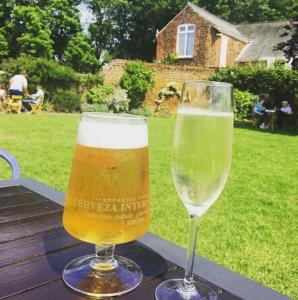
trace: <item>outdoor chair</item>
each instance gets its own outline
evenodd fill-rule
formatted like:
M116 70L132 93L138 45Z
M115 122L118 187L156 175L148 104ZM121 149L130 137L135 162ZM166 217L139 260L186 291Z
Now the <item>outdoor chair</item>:
M44 101L44 96L43 96L41 97L40 98L40 99L39 103L35 103L37 104L33 103L31 105L31 109L32 109L30 113L37 113L41 111L41 108Z
M13 156L8 152L1 148L0 149L0 157L7 161L11 167L12 171L12 179L19 179L21 175L21 172L19 164L15 157Z
M13 111L19 114L21 112L22 104L22 96L20 95L11 95L7 106L7 112L12 113Z

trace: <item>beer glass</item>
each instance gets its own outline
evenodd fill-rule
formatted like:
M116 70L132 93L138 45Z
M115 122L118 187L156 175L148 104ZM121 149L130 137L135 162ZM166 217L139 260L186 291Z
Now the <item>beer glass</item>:
M178 108L177 115L173 148L172 169L173 180L178 194L187 209L190 219L186 266L184 279L174 279L163 282L157 287L155 295L157 300L213 300L217 299L216 293L211 288L204 284L193 280L193 269L197 235L198 220L216 200L224 187L228 174L231 160L232 150L233 116L231 102L231 92L232 88L231 84L203 81L185 81L182 92L181 102Z
M66 265L62 275L64 281L70 288L87 296L100 297L120 295L132 290L140 284L143 275L138 265L129 259L114 255L115 244L127 243L143 235L149 226L149 182L147 122L145 118L126 115L120 115L96 113L83 113L80 121L67 194L63 217L64 228L77 239L95 244L95 254L77 258Z

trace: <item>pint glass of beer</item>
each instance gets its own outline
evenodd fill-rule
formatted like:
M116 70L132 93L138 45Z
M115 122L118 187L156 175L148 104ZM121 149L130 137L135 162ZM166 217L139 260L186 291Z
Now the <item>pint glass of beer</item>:
M113 255L115 245L131 241L143 235L148 228L150 220L149 207L149 178L148 155L148 139L147 122L145 118L132 116L96 113L83 113L80 121L67 194L63 217L64 228L77 239L95 244L95 254L78 258L67 264L63 272L63 280L70 288L89 296L102 297L120 295L132 290L140 284L143 275L138 265L126 258Z

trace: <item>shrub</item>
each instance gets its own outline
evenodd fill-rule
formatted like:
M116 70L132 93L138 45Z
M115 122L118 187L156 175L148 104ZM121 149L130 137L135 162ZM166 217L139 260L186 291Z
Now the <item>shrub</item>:
M235 88L244 91L248 91L256 95L264 94L268 94L271 101L278 105L279 105L281 100L297 101L298 87L298 71L295 71L287 69L281 64L276 64L271 67L270 68L262 64L248 64L243 66L236 66L221 70L210 77L210 80L226 82L232 83Z
M172 82L171 82L166 85L166 86L161 89L158 95L158 99L162 100L162 101L166 100L171 96L177 95L179 99L180 97L180 93L177 88L176 83Z
M152 112L150 110L143 108L138 108L137 109L133 109L129 112L131 113L129 114L136 115L147 117L151 116Z
M42 111L53 112L54 112L54 108L53 104L48 102L44 102L42 105Z
M79 77L80 86L83 87L92 87L96 85L102 85L103 83L103 78L102 74L98 73L94 74L88 73L86 74L80 74Z
M75 92L71 90L69 90L57 89L56 93L53 95L52 102L55 110L61 112L70 112L79 111L80 109L80 96Z
M148 90L153 84L153 79L154 71L148 67L142 62L131 62L126 65L125 72L120 81L120 85L123 89L127 90L128 96L131 100L129 107L131 109L140 107L143 101Z
M126 90L122 89L119 87L117 87L114 91L112 95L109 96L107 104L109 111L111 111L115 113L128 113L129 109L129 105L130 99L128 99L127 92Z
M92 104L85 103L81 104L81 111L84 112L108 112L109 110L106 104L96 104L98 103Z
M243 120L250 117L252 110L252 108L257 99L257 97L251 93L246 91L241 91L237 89L233 89L233 95L234 103L233 108L236 121L237 120Z
M178 60L177 54L176 53L168 52L167 53L165 57L162 61L162 63L166 64L173 65L177 64Z
M73 89L78 89L80 79L78 74L72 69L68 67L63 66L54 60L50 60L43 58L36 58L28 56L22 56L16 59L9 59L1 63L0 68L8 73L7 78L10 78L14 75L20 72L22 69L27 71L28 75L29 91L35 91L36 85L40 84L44 87L46 99L50 102L52 102L54 94L56 94L57 88L68 90Z
M96 86L95 86L87 93L86 98L88 103L91 104L97 103L98 104L106 104L108 100L108 97L113 94L114 88L113 86L109 85L98 85Z

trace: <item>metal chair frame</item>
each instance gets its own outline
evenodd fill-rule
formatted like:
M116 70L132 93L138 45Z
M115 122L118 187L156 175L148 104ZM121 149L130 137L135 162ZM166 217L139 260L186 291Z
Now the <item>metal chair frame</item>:
M21 170L18 162L16 158L8 152L1 148L0 149L0 157L1 157L8 162L8 163L11 167L12 171L12 179L19 179L21 176Z

